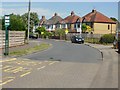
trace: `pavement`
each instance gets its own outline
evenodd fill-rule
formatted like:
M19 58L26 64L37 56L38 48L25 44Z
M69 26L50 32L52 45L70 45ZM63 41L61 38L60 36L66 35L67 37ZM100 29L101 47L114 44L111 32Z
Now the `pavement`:
M118 63L119 57L120 55L116 52L119 50L111 48L114 46L110 45L104 45L96 44L86 43L86 45L88 45L99 50L102 54L103 56L103 61L96 76L96 77L93 82L91 86L91 88L107 88L105 87L111 88L116 87L114 86L118 87Z
M15 51L22 50L35 47L36 46L40 44L42 42L40 41L31 40L30 39L29 44L26 44L18 46L14 47L16 46L12 47L10 47L9 50L9 52L14 52ZM0 49L0 59L3 59L8 57L4 57L3 53L4 55L4 49Z

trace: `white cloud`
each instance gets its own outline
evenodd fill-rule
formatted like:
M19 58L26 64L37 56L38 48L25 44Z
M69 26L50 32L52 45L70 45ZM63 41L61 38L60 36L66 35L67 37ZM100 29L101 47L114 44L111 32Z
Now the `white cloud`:
M3 15L8 14L12 14L12 13L16 14L20 14L21 15L28 12L28 8L24 9L26 8L5 8L7 9L3 8L0 8L0 11L2 11L2 14L0 14L0 15L4 16ZM38 15L40 19L42 15L43 17L43 15L48 19L52 17L54 15L55 11L49 10L50 9L38 8L31 8L31 12L36 12ZM60 13L56 12L57 13L59 13L57 14L64 18L66 15L67 17L67 13Z
M24 8L0 8L0 11L2 11L2 15L1 13L2 16L6 14L11 14L11 13L23 15L22 14L29 12L28 11L27 7L26 9ZM47 17L48 18L49 18L55 13L53 12L52 11L48 9L38 8L31 8L31 12L34 12L38 13L39 17L41 17L43 15Z

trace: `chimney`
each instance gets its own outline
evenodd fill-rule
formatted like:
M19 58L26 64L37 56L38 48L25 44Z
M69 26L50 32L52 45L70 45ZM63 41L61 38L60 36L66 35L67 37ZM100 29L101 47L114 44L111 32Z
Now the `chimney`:
M45 16L42 16L42 19L45 19Z
M59 14L55 13L54 16L57 16Z
M73 10L71 13L71 16L75 15L74 14Z
M96 12L95 8L94 10L93 8L92 13Z

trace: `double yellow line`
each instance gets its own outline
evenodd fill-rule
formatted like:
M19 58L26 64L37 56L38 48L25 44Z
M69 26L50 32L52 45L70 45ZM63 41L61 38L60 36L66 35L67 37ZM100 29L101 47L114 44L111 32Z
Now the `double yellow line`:
M0 83L0 86L4 85L14 80L16 78L14 77L7 77L3 79L9 79L3 82L1 79Z
M16 58L11 58L13 59L5 60L0 60L0 63L5 62L14 61L18 59Z

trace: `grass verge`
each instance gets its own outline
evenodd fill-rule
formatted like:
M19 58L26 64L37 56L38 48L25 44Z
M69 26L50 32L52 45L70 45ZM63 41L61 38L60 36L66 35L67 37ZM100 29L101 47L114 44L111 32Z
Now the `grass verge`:
M35 52L42 51L49 48L50 46L51 48L51 44L45 43L41 43L41 44L34 47L22 50L19 50L11 52L10 53L9 55L12 56L20 56L30 54Z

